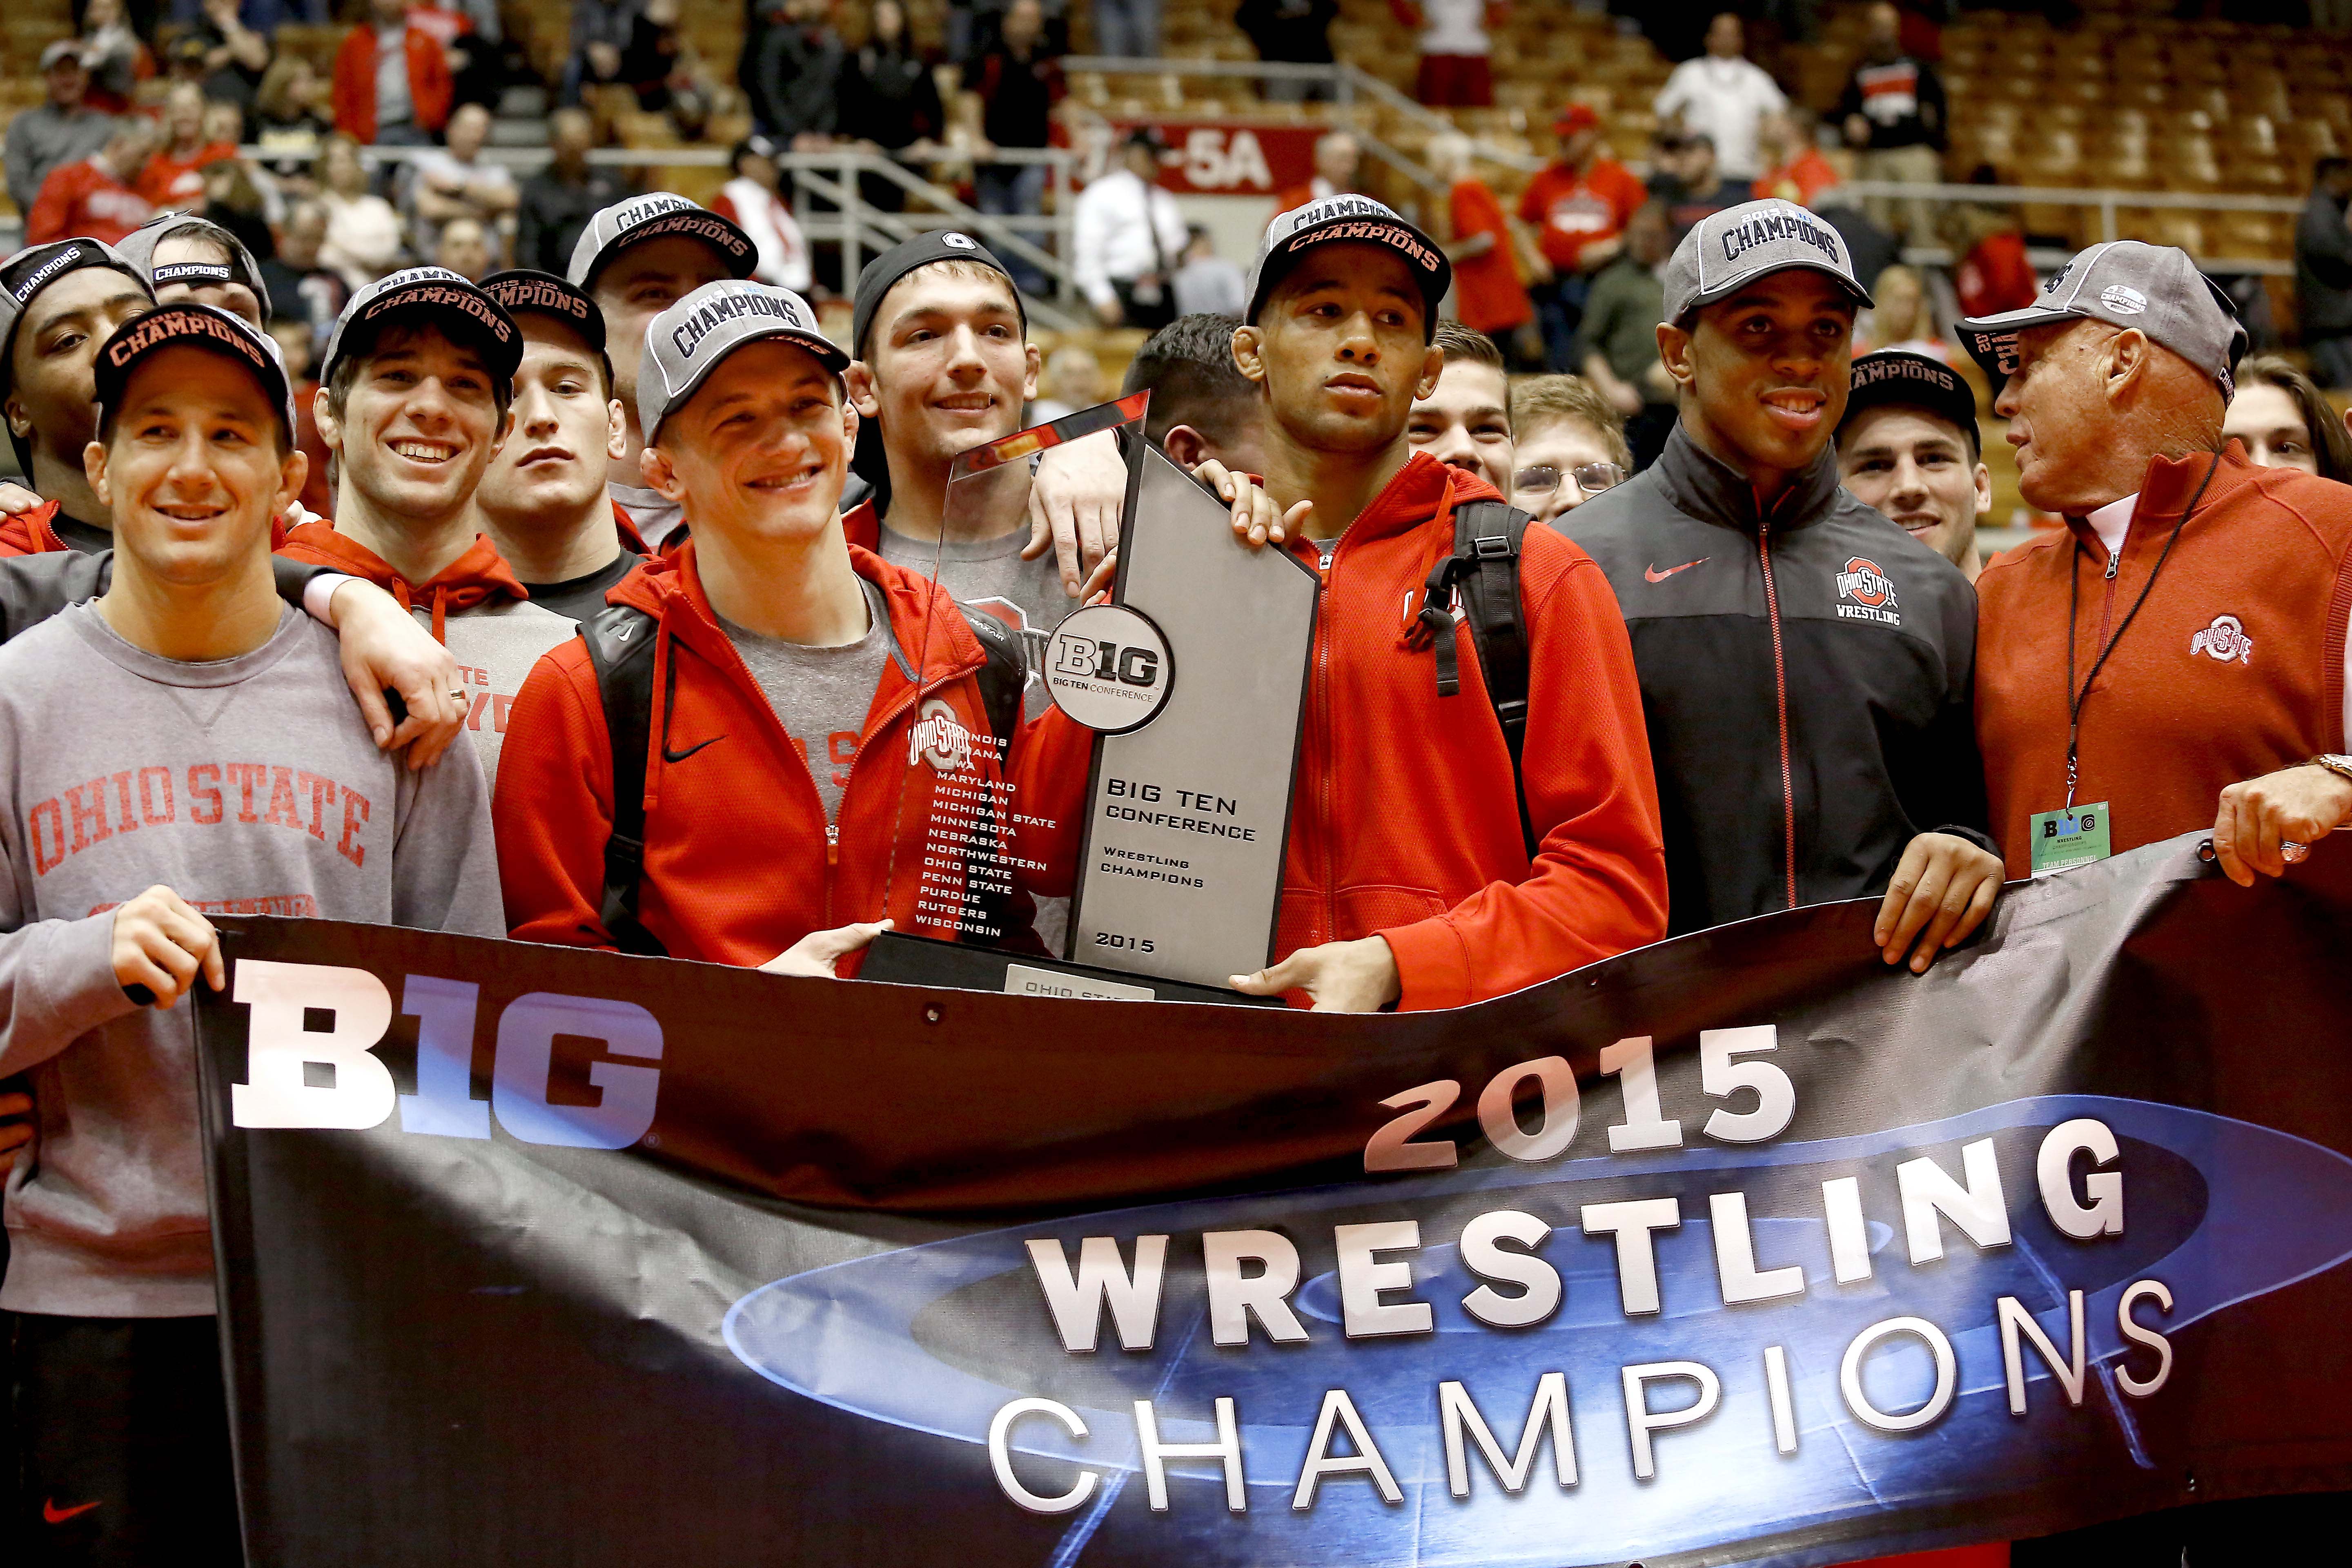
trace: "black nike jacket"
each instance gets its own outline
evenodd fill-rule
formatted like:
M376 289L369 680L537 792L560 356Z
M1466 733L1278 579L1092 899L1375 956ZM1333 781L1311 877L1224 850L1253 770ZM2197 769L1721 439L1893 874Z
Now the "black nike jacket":
M1829 451L1763 515L1747 479L1704 450L1679 426L1654 467L1567 514L1556 524L1602 565L1629 625L1664 818L1672 932L1680 933L1787 908L1883 893L1910 837L1922 831L1954 832L1992 849L1971 710L1975 592L1954 564L1841 489Z

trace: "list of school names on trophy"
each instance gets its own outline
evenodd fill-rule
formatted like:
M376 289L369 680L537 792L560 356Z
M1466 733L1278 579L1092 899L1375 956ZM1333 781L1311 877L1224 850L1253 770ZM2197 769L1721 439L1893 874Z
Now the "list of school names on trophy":
M956 519L1025 506L1034 462L1007 460L1114 429L1127 481L1111 602L1072 610L1052 629L1022 629L1033 713L1045 699L1096 734L1080 835L1078 869L1059 962L990 949L1019 935L1021 873L1044 869L1020 853L1023 833L1056 827L1028 811L1013 784L958 767L954 746L977 743L946 710L924 714L908 744L944 775L931 793L919 907L927 928L953 927L953 943L885 935L861 972L868 978L1073 997L1244 1001L1226 984L1271 960L1319 583L1311 570L1279 549L1250 550L1233 535L1230 507L1142 440L1142 397L1081 412L960 458L944 509L954 538ZM1100 470L1113 449L1109 439L1092 442L1085 456Z

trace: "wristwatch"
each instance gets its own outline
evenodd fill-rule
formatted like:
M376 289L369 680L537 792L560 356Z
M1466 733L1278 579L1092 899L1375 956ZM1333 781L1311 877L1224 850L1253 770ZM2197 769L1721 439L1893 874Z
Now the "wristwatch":
M2305 765L2320 766L2352 783L2352 755L2327 753L2321 753L2309 758Z

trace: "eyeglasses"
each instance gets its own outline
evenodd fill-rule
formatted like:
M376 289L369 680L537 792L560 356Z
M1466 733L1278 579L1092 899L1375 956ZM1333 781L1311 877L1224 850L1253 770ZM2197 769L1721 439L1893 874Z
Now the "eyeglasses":
M1565 477L1585 495L1596 494L1623 482L1628 476L1625 469L1615 462L1602 461L1580 465L1565 471ZM1558 489L1563 478L1563 470L1552 465L1537 465L1519 469L1514 476L1515 489L1531 491L1549 491Z

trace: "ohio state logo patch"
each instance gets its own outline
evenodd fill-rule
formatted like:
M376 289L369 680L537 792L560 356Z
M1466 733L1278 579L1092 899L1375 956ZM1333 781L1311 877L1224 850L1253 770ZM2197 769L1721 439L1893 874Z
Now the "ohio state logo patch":
M1894 584L1874 562L1864 557L1852 557L1835 577L1838 600L1835 608L1839 618L1868 620L1892 626L1901 625Z
M2190 640L2190 655L2206 654L2218 662L2251 663L2253 642L2246 634L2238 617L2224 614L2216 616L2208 627L2194 634Z
M919 721L909 732L909 766L919 759L928 762L939 773L962 773L971 766L971 734L957 718L951 706L944 699L934 697L924 701Z

